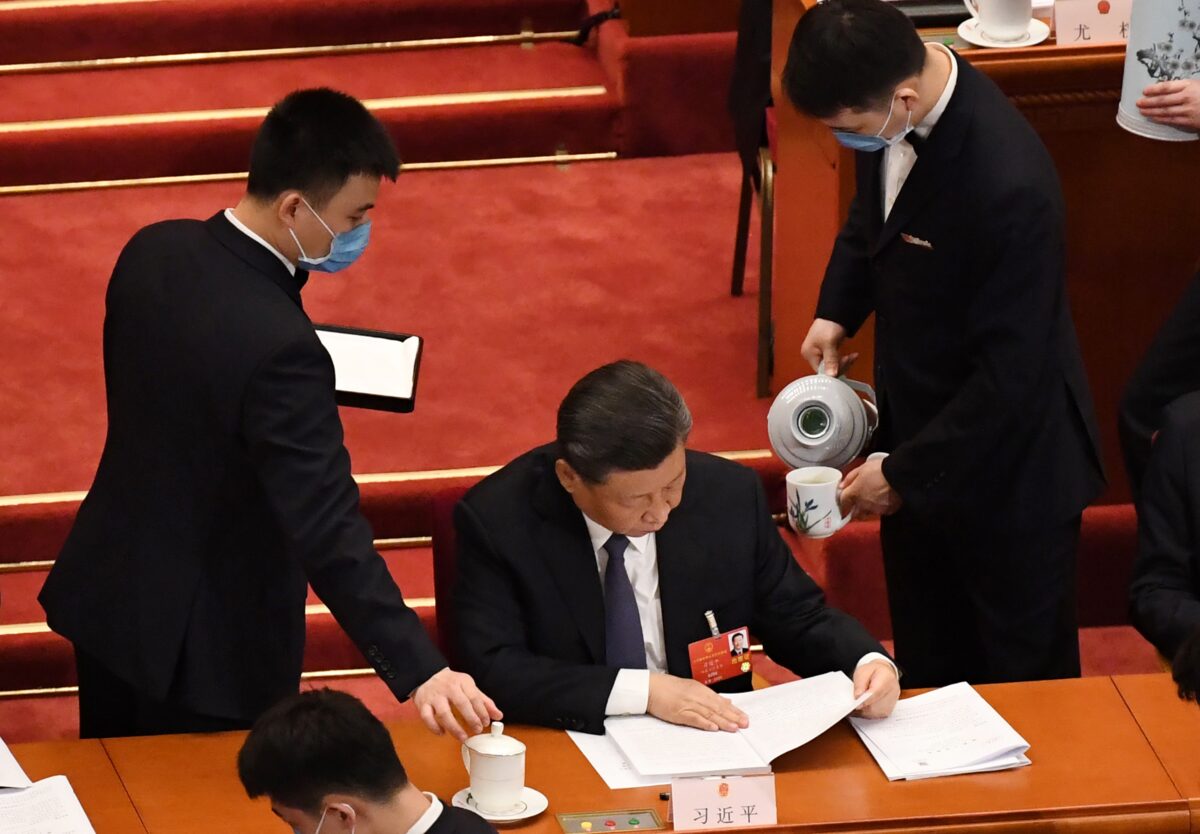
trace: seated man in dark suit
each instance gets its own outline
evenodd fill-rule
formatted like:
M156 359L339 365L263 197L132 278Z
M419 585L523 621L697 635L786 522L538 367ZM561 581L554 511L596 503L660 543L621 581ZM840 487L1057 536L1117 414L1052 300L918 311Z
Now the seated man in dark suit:
M1176 676L1184 695L1197 689L1195 658L1200 647L1184 648L1200 629L1200 436L1200 391L1180 397L1165 410L1163 427L1153 445L1143 485L1139 518L1139 551L1131 588L1131 619L1140 632L1166 657L1176 659Z
M862 712L875 718L889 714L899 694L896 668L858 621L825 605L822 592L795 561L772 520L758 475L738 464L684 448L693 422L680 393L661 374L639 363L623 361L601 367L577 382L559 407L556 442L526 453L472 489L455 509L459 577L455 600L461 659L512 720L601 733L606 715L649 713L667 721L712 730L735 730L748 721L729 701L691 677L688 645L711 636L708 611L726 631L748 626L772 657L801 676L841 669L854 678L856 693L873 691ZM745 674L714 684L723 693L750 689L750 676Z
M272 811L298 834L331 834L350 831L356 834L496 834L492 826L473 812L446 806L432 793L423 793L409 781L386 727L358 700L347 693L325 689L289 696L264 713L255 723L239 752L237 764L241 781L250 798L269 797Z

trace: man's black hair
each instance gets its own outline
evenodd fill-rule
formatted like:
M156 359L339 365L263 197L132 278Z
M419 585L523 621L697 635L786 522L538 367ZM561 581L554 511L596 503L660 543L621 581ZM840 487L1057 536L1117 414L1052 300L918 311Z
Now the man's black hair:
M322 206L340 190L351 176L358 174L397 179L400 163L398 154L384 126L356 98L327 88L294 91L273 106L260 127L252 147L247 188L249 195L268 202L286 190L299 190L316 206Z
M1174 658L1172 666L1173 678L1178 688L1179 696L1185 700L1196 701L1200 692L1200 629L1197 629L1182 645Z
M688 436L692 426L691 415L678 389L658 371L638 362L622 360L601 367L589 373L573 386L560 405L557 417L557 437L559 454L585 481L602 484L613 471L636 471L657 468Z
M805 13L794 31L782 80L787 96L800 111L817 118L828 118L844 109L865 110L885 107L899 83L922 72L926 58L926 49L912 22L898 9L883 0L826 0Z
M289 696L264 713L255 723L237 757L238 774L249 797L268 796L272 801L318 816L324 799L332 794L345 794L384 804L408 783L407 777L386 727L356 698L340 691L322 689Z

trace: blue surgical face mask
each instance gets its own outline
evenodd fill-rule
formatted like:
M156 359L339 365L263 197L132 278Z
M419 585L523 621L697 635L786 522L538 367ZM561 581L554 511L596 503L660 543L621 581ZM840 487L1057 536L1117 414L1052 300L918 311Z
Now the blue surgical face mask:
M334 233L306 199L302 195L301 199L332 238L329 253L322 257L308 258L293 229L288 229L301 254L299 261L301 267L307 270L334 273L346 268L355 262L365 250L369 242L371 222L367 221L343 233Z
M835 137L840 144L855 151L877 152L893 146L903 140L912 129L912 116L911 111L907 111L907 119L905 128L894 137L886 138L881 136L891 122L897 97L893 95L886 120L878 132L874 135L869 136L847 131L833 131Z

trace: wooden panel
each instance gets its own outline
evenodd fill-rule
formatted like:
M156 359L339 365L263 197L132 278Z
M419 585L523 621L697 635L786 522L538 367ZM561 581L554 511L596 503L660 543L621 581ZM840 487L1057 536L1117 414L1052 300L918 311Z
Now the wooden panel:
M785 831L891 832L941 831L1006 832L1187 832L1189 811L1109 678L980 687L983 693L1031 743L1034 766L1016 771L905 783L889 783L848 726L840 726L811 744L776 760L781 825ZM137 809L151 834L195 832L200 808L207 817L219 809L222 832L263 831L272 822L266 803L246 801L233 767L242 734L217 735L108 740L105 744ZM562 731L513 726L511 733L528 745L527 782L549 796L551 810L534 820L509 828L533 834L559 834L554 813L653 807L666 817L658 788L610 792ZM457 743L430 736L418 722L410 721L391 726L398 750L414 783L447 799L468 783Z
M11 746L13 754L31 779L36 781L55 775L66 775L97 834L131 834L145 830L110 761L99 741L87 740L15 744Z
M1200 705L1180 699L1170 674L1118 676L1114 680L1127 705L1179 791L1188 801L1191 809L1194 831L1200 831Z
M741 0L701 0L697 2L679 2L675 0L623 0L620 4L622 18L628 22L630 36L646 36L737 31Z
M1105 501L1129 500L1114 425L1121 391L1153 335L1190 280L1200 251L1200 201L1194 200L1194 185L1200 175L1200 143L1167 143L1138 138L1114 123L1123 69L1123 46L1105 46L1077 49L1050 45L1021 50L967 50L961 53L998 83L1037 129L1058 166L1067 206L1068 291L1097 410L1110 482ZM847 206L847 192L854 180L852 157L788 104L778 85L792 31L808 0L777 0L773 74L779 116L777 197L776 298L776 388L810 371L798 353L812 317L825 264ZM868 324L850 348L869 351L873 336ZM871 362L860 361L855 375L869 380Z

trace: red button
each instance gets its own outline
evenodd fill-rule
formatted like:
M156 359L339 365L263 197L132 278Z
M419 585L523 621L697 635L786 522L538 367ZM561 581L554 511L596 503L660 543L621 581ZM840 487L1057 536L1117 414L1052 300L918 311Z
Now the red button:
M615 828L617 824L615 821L610 819L605 821L604 826L611 828Z

